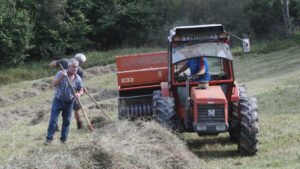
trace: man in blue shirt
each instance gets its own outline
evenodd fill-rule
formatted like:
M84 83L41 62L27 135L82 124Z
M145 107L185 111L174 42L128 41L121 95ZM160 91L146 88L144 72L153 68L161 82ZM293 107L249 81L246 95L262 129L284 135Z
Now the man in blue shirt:
M188 68L190 68L191 76L195 78L191 81L199 82L197 81L209 81L211 80L210 76L207 62L206 58L200 57L202 58L194 58L187 61L176 74L177 75L184 71ZM197 77L198 76L200 77Z
M55 127L56 127L60 111L62 111L62 115L63 121L62 125L60 141L63 143L65 143L68 135L71 118L72 114L72 110L75 98L75 96L78 100L83 93L83 85L82 80L78 74L77 76L78 65L79 67L79 62L75 59L71 59L69 63L68 64L68 69L66 70L62 70L57 73L56 77L53 81L53 86L56 87L53 103L52 102L51 114L48 127L46 141L44 144L46 145L50 144L53 138L55 131ZM67 75L70 80L74 88L77 92L78 93L73 93L71 86L70 86L67 78Z

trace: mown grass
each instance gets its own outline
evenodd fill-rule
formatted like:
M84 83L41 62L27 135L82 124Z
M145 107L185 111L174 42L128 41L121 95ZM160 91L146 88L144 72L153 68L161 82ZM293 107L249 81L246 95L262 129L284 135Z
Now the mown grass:
M27 62L17 67L13 67L5 66L1 65L0 72L0 86L7 84L27 80L32 80L47 77L55 74L58 69L54 69L49 66L51 60L44 60L38 61ZM99 51L85 52L87 60L83 66L83 68L87 68L98 65L106 65L115 62L115 57L119 55L125 55L129 54L142 53L159 51L166 50L161 48L150 48L144 47L146 48L136 48L118 49L107 51L103 51L97 52ZM72 58L73 56L65 56L65 58Z
M237 154L237 145L229 141L228 133L221 134L217 136L198 137L196 134L184 133L184 138L190 150L201 159L204 168L293 168L300 168L300 104L299 106L300 98L300 67L298 66L300 62L300 47L296 46L283 50L266 54L253 53L237 57L234 62L235 76L240 85L246 85L249 97L257 97L259 110L259 151L256 156L248 157L244 157ZM44 159L48 157L61 159L62 155L67 160L66 154L80 144L88 142L92 140L92 136L87 130L81 131L76 131L76 124L73 117L67 146L61 145L58 140L59 134L56 134L56 138L51 147L45 148L42 144L46 134L47 122L43 122L37 125L32 126L28 125L29 121L25 119L16 122L11 129L0 131L0 146L1 151L0 158L0 163L6 164L13 157L19 156L21 160L23 157L26 163L31 163L40 158L30 159L25 158L43 155ZM116 74L108 74L101 77L87 80L84 82L89 86L100 86L108 88L116 87ZM15 91L32 86L32 82L22 82L1 87L0 90L4 95L8 95ZM23 101L17 102L18 106L28 105L34 106L33 102L39 103L54 96L48 92ZM94 104L85 102L85 107L90 116L98 116L101 112L90 111L88 107ZM117 109L108 109L104 111L107 111L113 119L117 118ZM78 154L83 154L83 159L85 154L79 152ZM41 168L49 168L49 166L45 166Z
M38 124L32 124L32 119L40 115L37 113L42 108L39 106L48 106L44 101L53 99L54 89L50 89L45 91L41 91L37 96L29 97L25 97L13 103L5 105L4 107L0 107L1 118L6 118L7 121L13 121L13 123L8 123L7 129L1 129L0 132L0 168L11 168L1 164L7 164L11 157L21 158L25 161L20 161L20 167L28 168L24 164L42 163L46 165L38 167L45 168L54 168L50 166L55 164L39 161L41 162L34 161L37 159L28 159L29 156L42 155L44 160L47 160L47 156L55 158L64 158L71 161L66 161L72 164L73 167L80 163L77 161L73 164L74 158L69 154L71 149L78 147L78 145L88 143L93 140L93 136L87 128L83 130L76 130L76 120L72 117L68 140L68 145L62 145L59 140L60 132L55 133L54 140L49 148L43 145L47 131L49 112L41 119ZM33 83L37 82L41 82L41 80L33 80L35 81L30 81L15 83L12 85L6 85L0 88L0 90L6 95L17 93L22 90L31 88ZM90 120L91 120L95 117L103 116L102 111L95 109L90 109L88 108L95 105L87 95L85 95L81 98L84 109L88 115ZM99 81L103 88L115 86L116 81L114 73L102 75L105 76ZM2 116L4 111L11 109L26 107L31 108L27 115L18 114L10 116ZM102 110L113 119L117 119L117 106L104 106ZM93 84L97 85L98 78L86 80L87 84ZM103 100L98 102L99 105L108 104L109 100ZM60 115L58 123L61 129L62 121ZM65 166L64 161L60 160L61 166ZM94 165L87 162L85 165L89 166ZM113 79L115 80L110 80L108 85L107 79ZM108 86L102 85L102 82L107 84ZM81 119L85 122L83 115ZM91 93L91 97L96 94ZM14 88L14 92L10 91Z
M266 40L262 40L250 39L251 53L262 54L272 53L273 52L287 49L294 46L299 46L300 42L300 32L294 32L293 36L289 39L282 39ZM236 47L232 49L232 52L234 56L239 56L243 55L242 47Z
M249 54L245 56L236 58L234 62L235 72L235 76L240 85L245 85L247 88L248 97L256 97L258 101L259 115L259 151L256 156L248 157L244 157L237 154L237 145L230 142L228 133L217 136L203 137L199 137L195 134L186 134L185 137L189 146L191 151L195 153L200 158L205 160L205 164L213 168L291 168L300 168L300 77L300 67L298 66L300 61L300 47L293 47L288 49L266 54Z
M72 118L68 140L66 144L61 144L59 140L60 132L55 133L54 139L51 145L47 146L42 145L45 140L50 112L46 113L44 119L40 120L38 124L32 124L31 119L39 114L28 112L33 116L26 116L19 119L6 119L16 121L7 130L3 129L0 130L0 147L1 151L0 158L0 168L104 168L203 168L206 166L197 167L201 164L196 156L187 149L183 141L167 129L153 122L135 124L131 122L117 120L117 101L116 97L109 99L103 98L97 103L104 105L103 109L114 121L106 121L103 123L99 123L102 112L98 109L90 108L95 104L86 96L82 96L82 102L87 113L96 130L92 133L88 129L82 130L77 130L74 118ZM49 89L36 96L23 98L23 101L15 101L15 107L31 107L32 111L49 99L53 97L53 89ZM89 86L96 87L100 84L101 88L116 88L116 73L95 75L95 78L88 78L84 80ZM44 81L42 80L15 83L14 86L16 92L24 90L21 88L29 89L33 83ZM100 91L94 91L91 95L97 95ZM61 117L59 117L59 126L61 126ZM12 108L9 104L3 107ZM168 144L171 141L176 144ZM0 115L3 110L1 106ZM35 103L31 105L31 100ZM112 106L105 106L110 104Z

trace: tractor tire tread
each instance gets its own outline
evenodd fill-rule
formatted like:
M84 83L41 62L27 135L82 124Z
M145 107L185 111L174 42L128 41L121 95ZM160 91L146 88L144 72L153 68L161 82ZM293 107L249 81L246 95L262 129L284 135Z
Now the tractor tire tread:
M241 110L240 115L241 113L240 132L240 136L238 144L238 150L241 155L249 156L254 155L257 153L258 149L258 130L259 132L258 123L258 115L256 99L252 98L247 98L249 99L241 99L240 102L240 106Z
M156 116L154 118L160 123L167 126L168 128L175 129L176 125L176 114L175 107L174 98L170 97L164 97L166 98L160 97L156 99L156 106L155 108L157 112Z

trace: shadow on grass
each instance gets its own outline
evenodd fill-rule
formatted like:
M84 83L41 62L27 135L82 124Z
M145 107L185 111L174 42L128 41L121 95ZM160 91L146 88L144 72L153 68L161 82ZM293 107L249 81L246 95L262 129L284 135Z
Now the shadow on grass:
M198 138L192 139L187 142L187 145L190 150L200 158L204 159L219 158L226 158L226 157L230 158L234 157L239 156L237 149L233 150L225 150L221 148L219 149L221 150L213 150L201 149L205 146L210 146L212 147L216 145L226 146L227 145L236 145L236 143L231 142L228 137L206 137L202 138L200 137Z
M200 158L203 159L212 159L227 158L231 158L239 156L238 152L236 151L238 150L191 150L192 152Z

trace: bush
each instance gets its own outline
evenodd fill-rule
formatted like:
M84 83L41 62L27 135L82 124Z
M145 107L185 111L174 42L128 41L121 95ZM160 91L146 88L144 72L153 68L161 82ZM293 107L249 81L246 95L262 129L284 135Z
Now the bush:
M29 43L32 37L32 30L33 26L30 22L30 17L28 11L24 10L16 10L14 1L6 0L2 0L4 1L0 1L0 52L1 50L0 64L13 65L21 64L28 55L27 51L30 47Z

